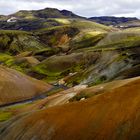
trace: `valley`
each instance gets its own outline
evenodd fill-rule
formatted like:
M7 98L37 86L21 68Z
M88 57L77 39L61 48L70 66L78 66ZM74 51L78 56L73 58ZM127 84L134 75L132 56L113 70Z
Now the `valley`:
M60 10L53 8L46 8L41 10L33 10L29 11L23 10L7 16L0 16L0 139L4 140L90 140L138 140L140 137L140 128L139 124L140 120L140 43L140 32L139 19L135 18L96 17L88 18L77 15L70 11L64 10ZM119 28L123 26L125 28Z

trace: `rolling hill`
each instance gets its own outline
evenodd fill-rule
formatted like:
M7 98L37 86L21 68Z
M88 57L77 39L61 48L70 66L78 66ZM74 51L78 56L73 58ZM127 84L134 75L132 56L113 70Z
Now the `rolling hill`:
M18 102L33 98L33 97L41 95L45 92L49 91L50 90L52 86L41 81L34 79L23 74L12 69L7 68L2 66L0 66L0 106L7 104Z
M106 140L110 139L115 140L127 139L128 140L139 139L139 109L140 105L139 102L140 98L139 91L140 78L136 78L129 81L125 80L120 86L108 91L99 94L87 100L68 104L67 105L59 106L47 109L44 109L40 111L32 112L22 115L20 118L18 117L7 122L0 127L1 132L0 134L0 138L5 140L14 139L18 138L22 140L29 139L38 139L55 140L64 139L71 140L71 139L75 140L79 139L83 140L88 139L93 139L97 140L98 139L102 140L102 139Z

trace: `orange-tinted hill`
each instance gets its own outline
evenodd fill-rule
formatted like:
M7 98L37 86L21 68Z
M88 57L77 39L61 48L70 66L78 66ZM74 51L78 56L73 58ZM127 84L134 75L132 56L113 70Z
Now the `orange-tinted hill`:
M16 102L21 101L32 98L33 97L42 94L44 92L48 91L51 87L51 86L43 82L32 78L23 74L12 69L7 68L2 66L0 66L0 105L2 105Z
M71 103L61 106L54 107L26 114L13 119L0 126L0 140L13 140L17 139L24 140L32 140L30 139L37 140L139 140L140 138L140 78L135 78L129 81L126 81L126 84L122 84L122 86L116 86L116 88L111 88L111 90L95 96L87 100Z

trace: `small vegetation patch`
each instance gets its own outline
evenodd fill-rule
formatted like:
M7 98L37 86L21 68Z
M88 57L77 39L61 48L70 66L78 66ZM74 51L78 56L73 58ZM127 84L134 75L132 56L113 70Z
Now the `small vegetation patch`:
M82 37L81 37L76 40L71 41L70 43L70 47L74 50L83 48L87 48L95 45L106 35L104 34L98 34L94 33L96 34L87 33L87 34L82 35Z
M0 122L5 121L11 118L12 117L12 113L10 112L0 111Z
M71 23L70 20L66 19L58 18L54 19L52 19L61 24L70 24Z

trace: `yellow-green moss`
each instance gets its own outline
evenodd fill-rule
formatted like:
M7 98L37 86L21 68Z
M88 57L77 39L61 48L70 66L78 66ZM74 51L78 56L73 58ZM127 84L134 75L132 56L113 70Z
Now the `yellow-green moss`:
M10 112L0 111L0 122L5 121L11 118L12 117L12 113Z

